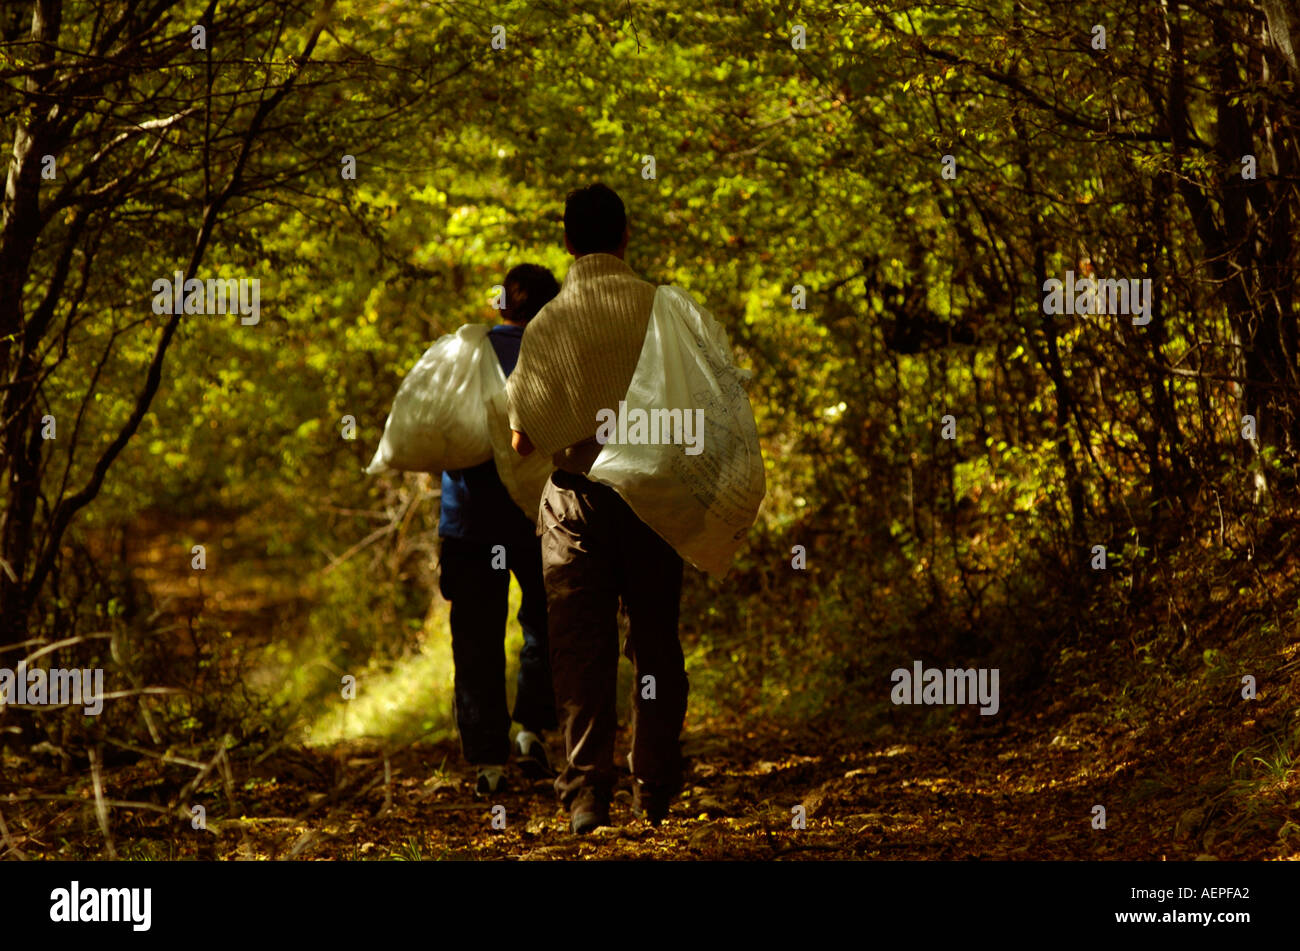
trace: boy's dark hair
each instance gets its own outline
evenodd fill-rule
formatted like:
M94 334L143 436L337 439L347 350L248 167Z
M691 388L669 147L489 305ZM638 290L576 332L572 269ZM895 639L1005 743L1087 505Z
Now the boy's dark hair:
M559 292L559 285L550 271L542 266L534 264L520 264L509 270L504 282L506 303L503 315L508 320L519 323L526 323L534 317L544 305L554 298Z
M616 192L602 183L596 183L571 191L567 196L564 216L565 232L574 251L578 254L615 253L622 242L627 223L623 202Z

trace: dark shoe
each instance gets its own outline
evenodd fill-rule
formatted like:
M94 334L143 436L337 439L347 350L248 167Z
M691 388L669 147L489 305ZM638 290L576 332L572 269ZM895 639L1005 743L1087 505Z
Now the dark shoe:
M653 826L658 826L669 813L669 806L676 792L669 786L649 783L638 779L634 781L633 796L633 813L644 818Z
M526 778L535 780L555 778L556 774L540 736L533 732L525 729L520 731L516 739L517 759L520 771Z
M596 793L589 790L582 790L575 799L570 809L572 831L578 835L585 835L600 826L610 825L609 810L609 796Z

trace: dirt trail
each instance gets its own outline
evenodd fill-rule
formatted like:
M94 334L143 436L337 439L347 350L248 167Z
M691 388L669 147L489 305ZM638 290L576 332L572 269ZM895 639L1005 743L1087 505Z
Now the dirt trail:
M1197 734L1214 750L1206 731L1223 720L1188 713L1188 720L1141 733L1118 724L1098 732L1095 714L1058 704L1042 713L1005 712L992 724L973 716L948 733L908 733L904 717L888 743L852 736L830 723L787 731L772 723L755 730L688 719L686 787L667 821L656 830L632 815L627 773L622 773L609 827L575 838L548 782L526 783L513 771L511 789L485 802L472 796L473 777L453 740L386 749L375 743L343 743L330 748L273 750L259 757L233 755L228 776L215 772L192 797L208 811L203 830L176 816L122 806L113 809L115 839L123 857L241 859L777 859L1156 859L1297 857L1296 841L1265 821L1252 825L1223 806L1227 783L1205 777L1229 775L1230 763L1188 758ZM107 767L103 782L116 800L164 804L195 775L190 768L144 761ZM92 858L102 846L92 823L79 822L94 804L87 800L62 807L64 832L82 826L78 852ZM266 605L228 591L222 601L232 623L267 630ZM37 853L52 830L35 825L19 846ZM1106 807L1106 828L1093 828L1096 805ZM156 570L154 545L135 550ZM625 763L626 736L621 733L617 762ZM177 608L184 605L180 591L170 593ZM152 587L166 578L144 573ZM563 754L552 738L553 759Z
M1203 853L1199 837L1181 827L1177 797L1132 806L1123 782L1082 781L1097 772L1086 753L1022 734L975 740L936 740L872 749L846 738L831 741L774 733L741 737L694 733L686 736L688 786L666 822L656 830L632 815L626 775L615 797L611 826L586 837L573 837L548 782L525 784L513 773L514 788L485 802L473 798L471 771L459 765L455 743L420 744L390 753L360 744L313 751L285 751L268 758L237 784L251 791L238 804L242 819L210 819L207 834L185 835L185 851L211 858L535 859L1109 859L1192 858ZM1220 841L1216 858L1258 856L1259 840ZM1111 803L1106 830L1093 829L1091 808L1098 799ZM802 807L806 827L797 829L797 807Z

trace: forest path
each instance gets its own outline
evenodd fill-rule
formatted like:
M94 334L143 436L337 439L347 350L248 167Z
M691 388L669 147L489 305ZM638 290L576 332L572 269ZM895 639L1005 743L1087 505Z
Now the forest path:
M611 812L612 825L582 837L573 835L548 781L528 783L511 771L512 788L485 801L473 797L473 770L460 764L456 743L417 744L391 752L363 744L281 752L261 762L244 785L257 791L254 802L240 803L244 819L208 823L215 835L204 852L214 858L578 859L1111 859L1192 858L1204 853L1172 789L1163 807L1149 798L1138 811L1124 808L1122 782L1111 788L1096 779L1097 767L1083 748L1056 737L934 738L873 749L850 737L772 732L734 735L688 731L686 785L665 823L656 829L632 815L628 777L623 773ZM1105 830L1092 828L1092 805L1110 802ZM1215 858L1243 857L1253 846L1243 841L1241 853L1224 841ZM796 807L802 807L806 827L797 829Z
M464 764L455 739L399 745L371 739L320 746L278 746L256 757L232 752L229 773L215 771L191 798L206 807L206 828L196 829L184 818L114 807L114 834L124 857L242 859L780 859L1221 859L1295 856L1294 846L1266 823L1245 825L1231 807L1226 779L1229 765L1188 755L1214 749L1215 718L1179 715L1141 728L1059 700L1039 711L1024 697L1025 709L1006 707L993 719L971 709L959 711L946 731L922 731L918 708L897 707L885 741L852 734L833 720L791 728L751 716L751 727L689 715L682 746L686 757L685 787L665 823L656 829L632 815L627 771L621 772L609 827L575 837L548 781L527 782L511 767L509 790L486 801L474 798L472 768ZM148 760L105 764L104 786L115 799L167 805L194 774L190 769ZM174 568L163 571L153 538L129 557L154 596L179 615L190 609ZM217 591L229 626L250 636L277 623L255 591ZM83 848L94 855L104 844L83 822ZM626 764L627 731L619 731L615 764ZM549 737L552 761L563 761L562 741ZM1096 805L1106 808L1106 828L1093 828ZM290 615L303 608L291 598L282 604ZM77 808L63 817L74 825Z

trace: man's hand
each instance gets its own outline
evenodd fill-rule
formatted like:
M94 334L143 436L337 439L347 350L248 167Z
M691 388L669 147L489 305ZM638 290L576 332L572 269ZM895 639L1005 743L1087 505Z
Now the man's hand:
M534 446L528 436L523 432L512 430L512 448L519 454L526 457L534 451Z

